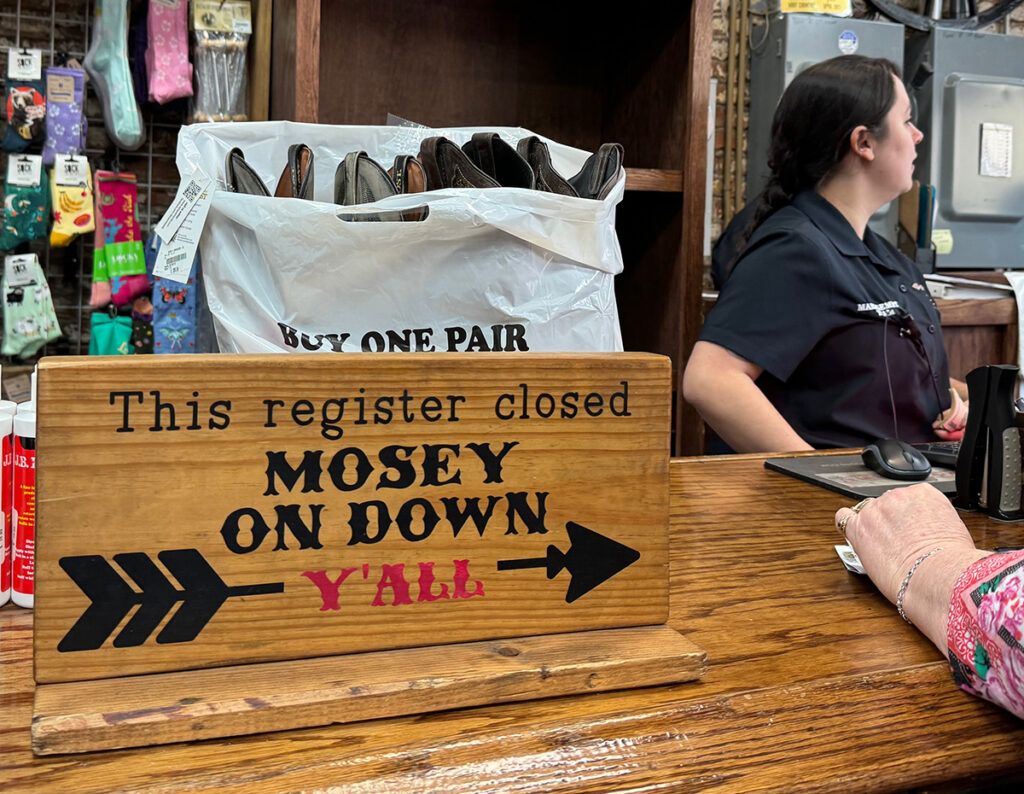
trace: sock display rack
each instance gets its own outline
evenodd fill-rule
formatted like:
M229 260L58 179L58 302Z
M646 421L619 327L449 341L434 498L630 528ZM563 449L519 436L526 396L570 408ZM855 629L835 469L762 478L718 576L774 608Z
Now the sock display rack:
M86 154L94 171L100 166L136 174L138 190L138 218L145 236L173 199L179 178L174 162L178 131L185 120L188 105L182 100L162 107L149 104L142 106L147 141L137 151L127 152L112 145L105 132L102 113L94 89L87 83L86 115L88 123ZM0 7L0 76L7 73L8 47L42 49L44 68L53 65L59 52L82 61L88 49L95 5L89 0L5 0ZM86 234L65 248L51 248L46 238L30 243L30 250L38 254L48 281L63 335L59 340L45 346L37 355L84 354L88 351L91 308L89 304L92 266L92 234ZM4 357L5 381L9 372L18 372L22 364L28 370L35 359L25 361ZM0 175L7 172L7 152L0 152Z

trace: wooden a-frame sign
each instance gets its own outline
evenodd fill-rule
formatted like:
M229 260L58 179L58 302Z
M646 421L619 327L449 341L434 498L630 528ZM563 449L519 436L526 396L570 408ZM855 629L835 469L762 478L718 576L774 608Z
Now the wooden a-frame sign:
M40 364L38 406L34 752L41 754L107 749L276 730L515 700L691 680L703 674L705 653L667 626L670 361L654 355L367 354L347 356L218 356L46 360Z

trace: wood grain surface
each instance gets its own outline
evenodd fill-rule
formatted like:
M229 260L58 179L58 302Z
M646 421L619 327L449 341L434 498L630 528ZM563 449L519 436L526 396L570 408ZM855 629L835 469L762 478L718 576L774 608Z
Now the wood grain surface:
M832 547L840 538L832 523L834 510L853 501L764 469L760 456L674 460L671 467L671 625L708 651L710 670L699 683L546 700L220 741L77 756L34 758L29 747L32 701L31 614L6 606L0 613L0 775L7 792L244 791L346 790L359 792L688 790L737 791L886 791L939 787L981 790L995 779L1009 791L1024 777L1024 723L954 688L941 654L896 614L869 582L844 570ZM988 547L1024 543L1024 527L964 514L978 543Z
M135 747L319 726L558 696L643 687L698 679L706 667L706 654L670 627L664 625L551 635L280 662L37 686L32 728L34 753L42 755Z
M49 360L40 366L35 662L37 683L49 683L540 634L663 623L668 615L667 547L670 390L668 359L645 354L549 355L500 353L190 357L186 360Z

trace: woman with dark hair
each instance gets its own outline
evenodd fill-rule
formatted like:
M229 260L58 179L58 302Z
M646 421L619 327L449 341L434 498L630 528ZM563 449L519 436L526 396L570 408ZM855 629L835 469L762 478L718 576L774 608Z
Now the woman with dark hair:
M966 422L966 385L950 381L938 313L917 267L866 225L875 211L911 188L916 145L923 137L912 123L910 102L896 66L887 60L850 55L815 64L799 74L783 94L773 120L769 165L773 174L735 245L739 252L690 357L684 377L684 395L725 442L736 451L780 451L861 446L884 436L919 443L956 434Z

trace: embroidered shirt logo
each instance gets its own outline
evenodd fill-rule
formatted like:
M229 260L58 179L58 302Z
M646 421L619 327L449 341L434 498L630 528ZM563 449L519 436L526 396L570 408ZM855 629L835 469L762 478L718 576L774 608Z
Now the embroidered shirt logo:
M925 291L927 291L925 286L919 283L916 283L916 282L911 285L913 289L924 292Z
M863 314L874 314L879 317L887 317L895 315L901 307L896 300L880 303L859 303L857 306L857 312Z

